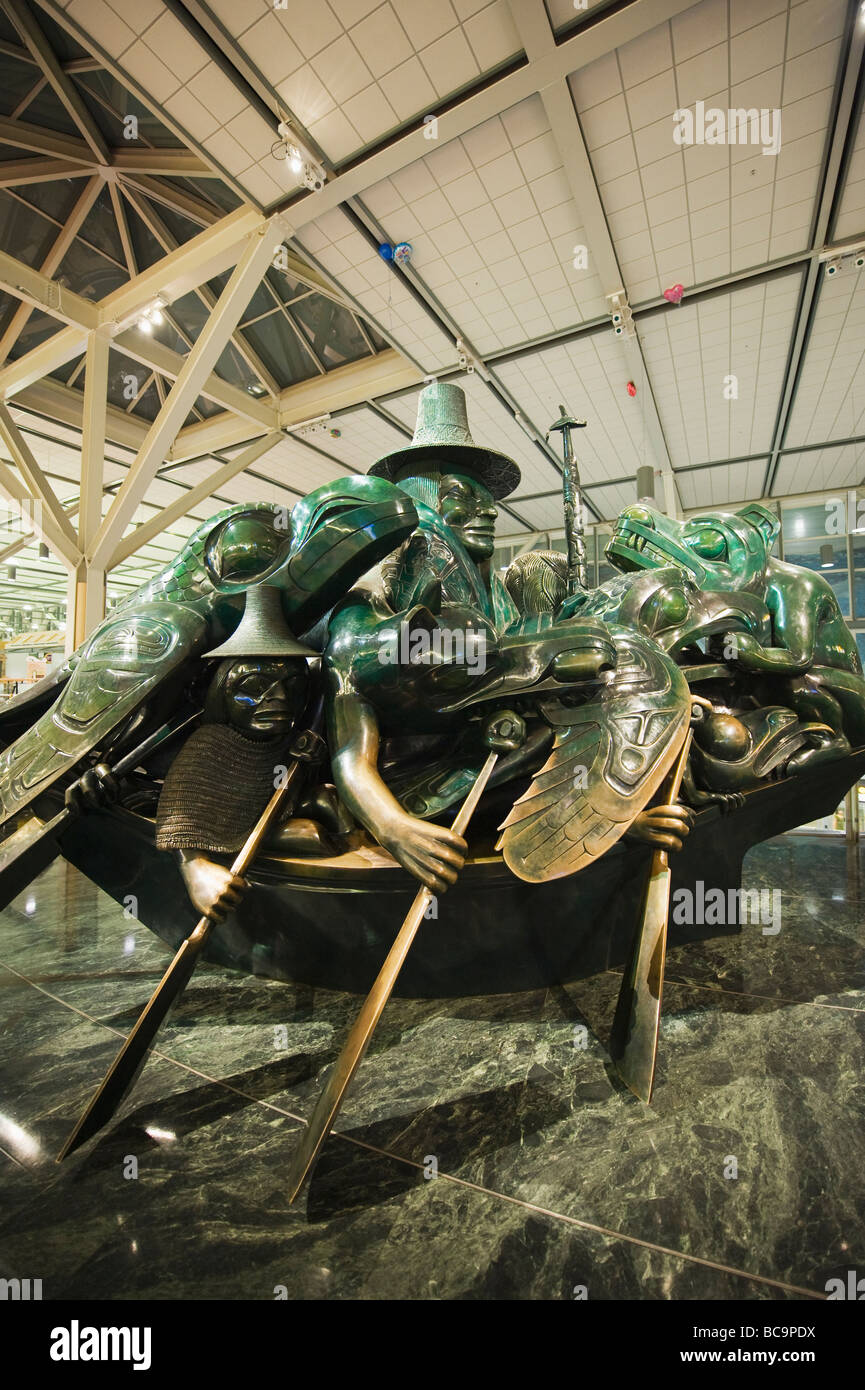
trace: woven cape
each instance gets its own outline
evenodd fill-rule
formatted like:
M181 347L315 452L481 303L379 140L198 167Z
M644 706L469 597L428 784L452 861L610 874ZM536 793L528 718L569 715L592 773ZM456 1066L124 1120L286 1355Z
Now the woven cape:
M278 766L286 764L290 739L282 738L253 742L227 724L206 724L198 728L188 739L166 774L157 809L156 842L158 849L199 849L208 853L231 853L239 851L274 792Z

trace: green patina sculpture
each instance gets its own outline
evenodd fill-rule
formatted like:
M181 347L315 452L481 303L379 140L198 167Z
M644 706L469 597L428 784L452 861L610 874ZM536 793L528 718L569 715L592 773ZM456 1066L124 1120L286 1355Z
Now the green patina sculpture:
M489 720L505 715L515 735L502 750L478 816L514 873L532 882L573 874L626 835L672 849L680 847L692 821L689 807L652 804L678 752L697 691L704 704L683 786L688 802L736 807L745 792L865 745L865 683L856 647L823 577L772 558L778 520L758 504L677 521L642 505L621 514L606 553L621 573L596 589L574 592L574 575L557 551L519 555L502 577L493 567L497 503L520 484L517 464L470 437L464 392L449 382L422 390L413 442L378 461L367 477L342 479L310 493L289 514L270 504L230 507L199 527L173 562L106 619L44 692L60 696L0 757L0 818L7 820L55 782L69 780L91 749L119 750L180 705L205 701L205 718L167 775L158 822L159 843L181 852L193 901L230 906L232 885L208 863L244 836L246 809L235 806L236 834L208 832L200 815L178 831L177 806L196 802L197 753L239 768L265 757L250 816L267 792L268 770L301 718L301 692L324 696L333 788L324 779L306 790L270 840L271 852L328 855L347 847L358 823L412 874L437 892L452 884L468 852L465 840L437 821L465 797L486 757ZM304 652L323 655L308 671Z
M570 874L608 847L637 822L674 758L689 715L689 691L674 662L640 634L588 618L520 611L510 591L493 569L495 502L519 483L516 464L474 444L468 429L464 394L458 387L443 382L422 391L413 444L379 461L371 472L392 479L414 499L419 518L416 532L384 566L381 579L351 594L331 615L327 650L329 730L335 780L345 803L378 840L429 886L439 890L453 880L466 846L431 820L464 796L484 760L479 719L507 705L527 720L524 746L499 762L491 787L534 774L532 785L503 823L501 845L510 868L528 880ZM680 836L688 832L688 812L670 809ZM648 839L662 832L650 814L641 822ZM629 719L638 690L645 718Z
M376 479L345 478L321 487L298 503L290 515L272 504L232 507L201 524L169 565L107 617L68 662L59 699L0 756L0 821L7 820L74 767L89 750L118 736L127 725L139 725L145 706L153 716L181 704L203 654L237 627L247 587L265 582L280 590L283 614L296 632L304 633L319 621L355 580L410 534L417 520L411 499L390 484Z

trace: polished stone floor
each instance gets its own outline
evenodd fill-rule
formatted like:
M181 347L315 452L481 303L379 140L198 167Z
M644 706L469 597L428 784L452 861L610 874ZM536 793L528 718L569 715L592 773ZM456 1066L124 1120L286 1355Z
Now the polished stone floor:
M160 1038L159 1047L110 1130L59 1168L53 1157L166 965L168 949L72 868L58 861L0 916L0 1277L42 1278L45 1298L420 1299L573 1299L583 1286L590 1299L798 1299L822 1296L827 1279L852 1267L865 1273L865 850L811 837L785 836L757 848L746 862L746 885L781 889L782 927L774 936L747 925L738 936L671 949L654 1105L648 1109L613 1079L605 1045L620 978L611 970L559 988L485 998L391 1001L311 1185L294 1209L286 1206L285 1177L294 1144L360 1000L353 996L200 968Z

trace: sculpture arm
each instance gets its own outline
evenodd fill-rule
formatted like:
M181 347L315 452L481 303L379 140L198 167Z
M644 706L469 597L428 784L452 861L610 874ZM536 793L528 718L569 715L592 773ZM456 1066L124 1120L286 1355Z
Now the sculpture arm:
M210 859L203 851L194 849L182 849L178 851L181 871L186 889L193 906L201 915L219 921L237 906L250 884L241 876L232 874L230 869Z
M444 892L454 881L464 861L467 848L464 839L446 828L409 815L389 790L378 772L379 730L374 708L355 691L342 688L329 700L328 725L334 778L342 800L354 815L404 868L434 892Z
M773 636L776 642L779 634L783 634L783 645L763 646L752 635L745 633L730 634L725 640L730 642L734 654L733 660L746 670L761 674L773 674L789 676L803 674L813 665L817 631L823 610L822 595L814 588L790 593L779 583L771 587L767 593L766 602L772 621Z

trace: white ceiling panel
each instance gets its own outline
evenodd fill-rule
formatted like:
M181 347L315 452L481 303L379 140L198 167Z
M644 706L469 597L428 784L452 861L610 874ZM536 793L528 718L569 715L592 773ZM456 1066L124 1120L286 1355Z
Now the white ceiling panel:
M506 0L396 0L392 4L363 0L285 0L278 8L269 0L209 0L209 7L222 26L229 43L251 60L284 105L293 112L332 163L338 164L386 136L407 121L435 110L444 100L506 62L521 48ZM287 176L268 154L273 135L266 144L256 139L252 124L240 127L253 112L247 108L204 139L207 148L216 147L226 162L235 152L227 142L231 138L247 150L246 165L236 173L247 187L255 176L283 186ZM193 93L207 102L207 85L198 73L192 80ZM243 132L253 137L244 145Z
M812 220L847 7L844 0L764 0L756 5L707 0L582 69L570 81L631 302L653 297L674 284L695 285L805 249ZM774 142L775 120L769 118L755 143L675 143L676 110L695 110L700 100L706 109L780 111L780 150L764 155L764 146Z
M754 453L770 447L790 344L801 277L797 272L690 305L687 301L639 322L638 331L673 467Z
M573 437L584 482L596 482L605 478L633 474L639 465L652 461L647 445L639 384L635 399L627 394L628 375L623 363L620 346L611 328L570 342L539 350L527 356L497 364L496 371L521 408L543 432L558 416L560 402L576 417L587 420L587 426Z
M791 446L853 436L865 432L865 271L856 271L849 260L834 277L822 276L817 307L787 433L786 445Z
M573 326L606 312L602 286L592 268L576 268L577 252L587 241L539 95L531 97L460 138L432 149L426 157L369 189L362 201L383 226L391 242L409 241L413 246L412 269L432 291L477 350L484 355Z
M336 476L347 469L364 474L376 459L406 443L405 436L367 406L342 413L321 431L309 436L309 442L320 448L337 461L332 467ZM333 430L339 430L338 437L333 437Z
M300 246L354 297L366 316L426 371L435 371L454 364L457 356L455 346L408 290L399 271L392 270L341 209L334 209L303 228L298 239Z
M698 508L704 509L729 506L736 503L761 497L766 470L767 458L741 463L677 473L676 482L683 507L687 510Z
M794 495L824 489L857 487L865 481L865 448L861 445L848 445L818 450L781 455L772 494L777 496Z

